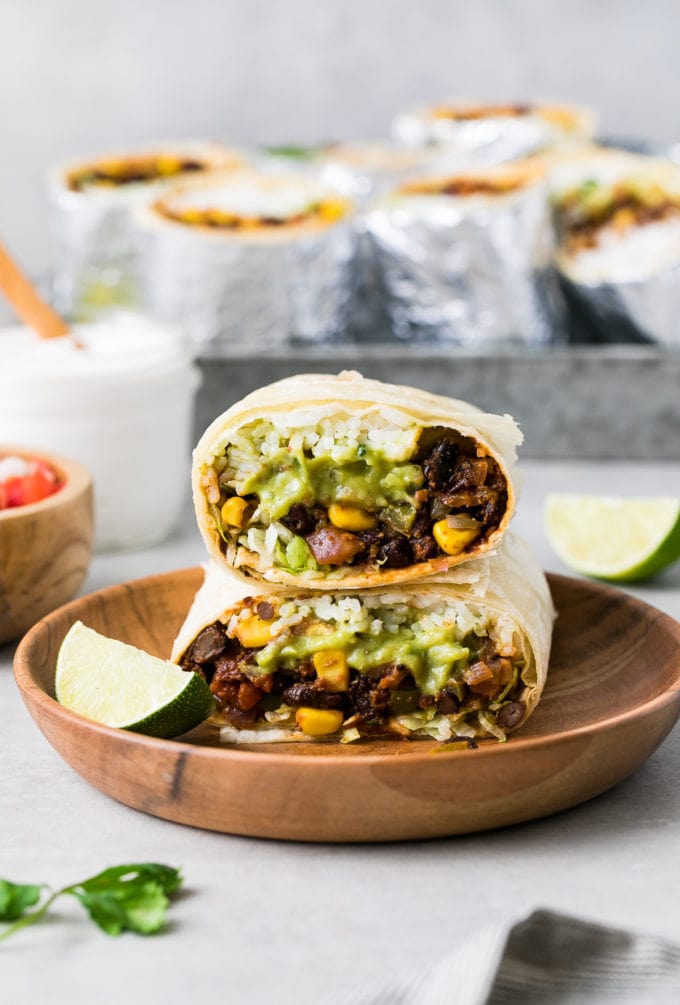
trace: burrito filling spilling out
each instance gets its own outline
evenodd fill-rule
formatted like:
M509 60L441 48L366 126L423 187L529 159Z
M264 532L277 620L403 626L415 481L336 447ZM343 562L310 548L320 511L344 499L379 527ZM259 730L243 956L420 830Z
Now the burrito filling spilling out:
M556 222L562 245L569 254L576 254L597 247L604 232L623 237L630 229L680 216L680 192L671 192L655 179L642 176L631 176L611 183L592 178L586 179L579 185L562 193L554 199Z
M220 548L233 566L274 567L307 579L341 579L346 569L363 570L399 569L443 556L465 555L478 548L500 525L508 505L508 484L498 463L477 441L445 426L422 427L414 419L395 410L390 415L348 416L345 420L326 418L313 425L295 427L260 419L242 426L210 464L202 465L199 482L220 540Z
M73 191L82 191L91 188L111 188L135 184L149 183L169 179L175 176L208 170L208 162L192 157L175 156L170 155L142 155L126 158L105 160L71 171L67 179L68 187Z
M184 670L197 672L208 681L219 711L216 719L233 728L259 731L292 730L311 738L327 736L348 743L365 735L427 738L473 746L475 738L494 737L500 740L525 719L528 666L513 618L469 601L423 598L415 594L360 594L246 598L234 613L203 628L179 661Z

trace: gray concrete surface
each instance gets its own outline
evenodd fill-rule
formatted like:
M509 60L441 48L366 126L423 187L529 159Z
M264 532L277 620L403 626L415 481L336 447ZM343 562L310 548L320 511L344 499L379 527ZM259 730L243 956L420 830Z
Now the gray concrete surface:
M24 710L10 674L11 649L4 649L0 663L0 707L3 713L3 761L0 776L0 876L26 881L73 882L116 862L155 860L182 866L187 892L172 909L170 931L158 937L107 939L81 917L75 904L61 906L58 920L23 933L2 946L0 1000L19 1005L120 1005L169 1005L217 999L240 1005L314 1005L343 1001L357 1005L366 986L438 959L458 940L493 920L520 917L539 905L680 941L680 908L675 880L680 849L680 733L677 728L637 774L596 800L553 817L497 832L436 841L376 846L322 846L245 839L192 830L137 813L93 790L52 751ZM530 539L545 568L565 572L550 550L541 527L542 502L547 491L632 493L640 478L650 493L677 492L680 465L528 463L515 528ZM190 513L173 540L147 552L97 556L86 589L198 562L204 553ZM680 618L680 563L654 582L633 592Z

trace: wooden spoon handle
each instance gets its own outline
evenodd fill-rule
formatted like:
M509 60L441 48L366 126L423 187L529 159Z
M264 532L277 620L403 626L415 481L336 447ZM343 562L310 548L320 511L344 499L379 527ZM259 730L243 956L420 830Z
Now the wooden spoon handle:
M63 320L42 298L28 279L4 248L0 244L0 288L21 320L44 338L62 337L69 334L69 328Z

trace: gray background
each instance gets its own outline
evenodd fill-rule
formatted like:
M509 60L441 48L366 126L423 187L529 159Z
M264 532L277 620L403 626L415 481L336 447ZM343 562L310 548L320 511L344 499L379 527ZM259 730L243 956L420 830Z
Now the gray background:
M669 0L379 0L116 0L115 4L85 0L0 0L0 236L33 273L45 270L50 254L42 181L46 165L65 156L153 138L212 136L235 142L365 138L386 133L392 113L415 101L434 100L453 94L491 98L555 97L590 102L599 109L603 131L610 134L639 134L663 143L680 137L677 119L679 4Z

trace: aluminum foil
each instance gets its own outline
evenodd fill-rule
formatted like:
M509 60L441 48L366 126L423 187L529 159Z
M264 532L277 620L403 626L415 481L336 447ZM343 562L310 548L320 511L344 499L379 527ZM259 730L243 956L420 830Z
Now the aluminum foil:
M440 153L432 148L403 147L389 142L372 142L339 145L326 151L319 172L320 179L353 200L358 207L365 210L377 198L386 194L398 184L428 169L434 170L440 159ZM386 297L379 263L373 243L368 232L364 214L360 213L355 217L356 237L356 251L354 261L354 307L350 324L353 335L359 340L365 342L384 341L389 335L389 318L386 308Z
M395 117L392 128L393 136L402 143L419 145L440 144L446 147L452 156L473 157L479 163L498 163L527 156L552 146L584 141L592 137L595 124L593 113L587 108L574 108L574 128L571 132L561 129L549 120L536 113L516 116L500 116L467 120L435 117L429 109L407 111Z
M316 342L339 336L348 324L353 295L353 260L356 238L351 217L312 234L284 239L278 227L271 241L239 239L232 233L206 232L198 228L161 221L146 222L139 236L145 307L157 319L180 326L203 357L219 358L241 352L250 354L285 347L293 340Z
M453 343L478 349L511 343L535 346L561 340L564 330L564 306L552 260L553 242L545 187L537 183L513 195L493 198L399 197L379 203L367 216L367 226L376 251L388 300L388 309L394 334L401 339L422 339Z
M56 247L56 267L53 280L53 297L56 308L66 316L83 320L89 319L101 309L113 307L137 307L139 302L138 262L130 210L139 200L139 193L109 190L98 192L76 192L69 189L63 180L55 178L49 184L52 221Z
M602 342L658 343L669 347L680 348L680 261L642 279L581 284L563 274L562 278L569 300L573 299L581 310L595 340Z
M80 320L89 320L103 310L114 308L136 308L141 305L140 266L134 220L135 212L169 186L177 183L180 176L146 183L74 191L69 187L68 178L72 171L109 159L126 159L130 156L167 152L181 156L199 157L212 167L232 168L243 165L242 155L218 144L203 142L177 142L122 152L108 152L95 157L56 166L48 175L48 192L56 251L56 266L53 278L53 300L58 310L66 316Z

